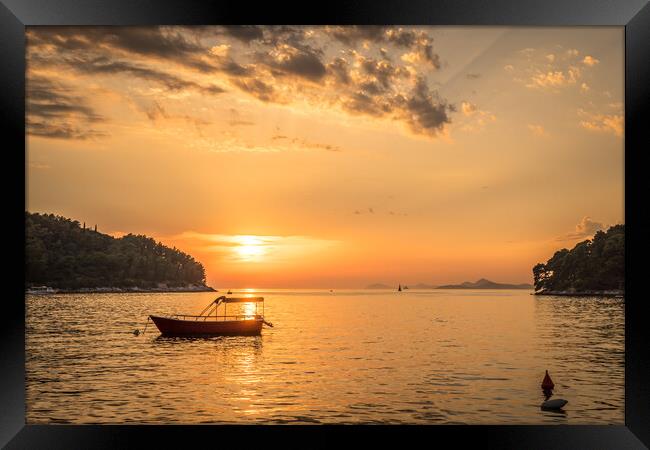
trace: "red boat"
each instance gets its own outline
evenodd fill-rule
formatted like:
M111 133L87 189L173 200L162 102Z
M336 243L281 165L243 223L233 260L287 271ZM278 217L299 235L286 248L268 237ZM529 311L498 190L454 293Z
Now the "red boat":
M270 322L264 321L264 297L233 297L229 298L222 296L213 301L198 315L176 315L165 317L150 315L149 317L157 327L163 336L215 336L260 335L263 325L273 326ZM227 315L227 303L255 303L255 314ZM262 303L262 314L258 314L258 303ZM219 315L219 307L223 303L223 314Z

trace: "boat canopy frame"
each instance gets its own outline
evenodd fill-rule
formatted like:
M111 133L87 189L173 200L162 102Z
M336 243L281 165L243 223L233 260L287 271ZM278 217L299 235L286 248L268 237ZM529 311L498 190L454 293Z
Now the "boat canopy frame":
M227 320L229 318L233 318L236 320L246 319L252 317L256 320L264 320L264 297L232 297L220 296L211 302L197 315L189 315L177 314L170 316L173 318L183 318L180 320L187 320L184 318L193 318L197 321L201 319L206 320L210 318ZM226 305L229 303L255 303L255 312L253 315L249 314L229 316L228 317ZM224 304L224 314L220 316L218 314L218 309L221 304ZM262 303L262 315L258 314L258 303Z

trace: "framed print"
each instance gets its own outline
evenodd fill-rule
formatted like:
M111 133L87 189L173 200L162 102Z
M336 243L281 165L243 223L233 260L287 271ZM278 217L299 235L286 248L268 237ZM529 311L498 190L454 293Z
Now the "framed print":
M367 445L398 443L415 437L505 448L643 448L649 444L649 370L640 273L648 246L643 155L648 104L650 6L645 1L549 3L481 2L339 2L304 11L276 4L253 8L231 2L4 2L0 6L4 121L8 128L8 234L14 246L3 331L2 444L10 448L106 448L220 439L251 444L277 441L285 432L325 447L356 439Z

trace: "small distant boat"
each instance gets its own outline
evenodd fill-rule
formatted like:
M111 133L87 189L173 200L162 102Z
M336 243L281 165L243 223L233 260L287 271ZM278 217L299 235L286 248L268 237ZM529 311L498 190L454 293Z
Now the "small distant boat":
M34 286L28 289L25 291L29 294L50 294L55 293L58 291L51 287L45 286Z
M273 327L271 323L264 320L264 297L231 297L221 296L214 300L198 315L175 315L164 317L151 315L149 316L163 336L225 336L260 335L264 324ZM230 303L255 303L255 313L244 315L227 315L226 306ZM262 303L262 314L258 314L258 303ZM223 304L223 315L219 315L219 308Z

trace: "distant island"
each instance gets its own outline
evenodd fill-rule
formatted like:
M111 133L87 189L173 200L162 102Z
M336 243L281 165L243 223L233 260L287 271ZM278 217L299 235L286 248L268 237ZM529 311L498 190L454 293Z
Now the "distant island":
M202 264L189 255L177 249L168 247L147 236L130 234L116 238L85 226L76 221L61 216L25 212L26 254L25 289L46 292L45 287L64 292L130 292L215 291L206 285L205 270Z
M465 282L455 285L447 285L437 286L423 283L419 283L410 287L410 289L528 289L533 289L533 285L529 284L508 284L498 283L485 279L481 279L475 282ZM394 287L380 283L376 283L367 286L366 289L397 289ZM405 286L401 286L405 289L409 289Z
M438 289L533 289L533 285L529 284L507 284L494 282L486 279L481 279L475 282L469 282L467 281L460 284L452 285L446 285L438 286Z
M535 291L536 295L586 295L623 296L625 287L625 255L624 251L625 237L625 228L624 223L610 227L606 232L598 231L592 239L578 243L571 251L565 248L558 251L545 263L538 263L533 269Z

